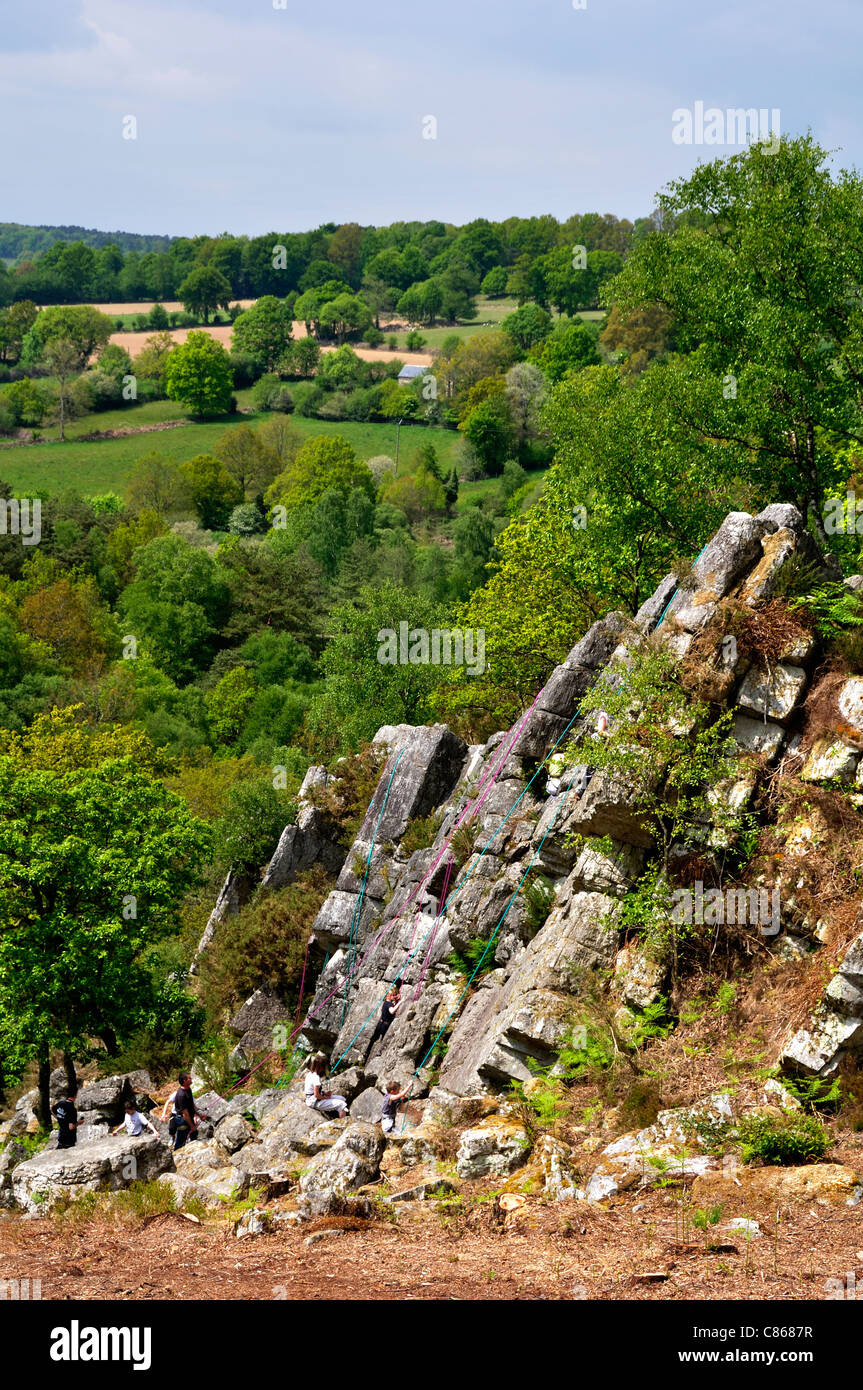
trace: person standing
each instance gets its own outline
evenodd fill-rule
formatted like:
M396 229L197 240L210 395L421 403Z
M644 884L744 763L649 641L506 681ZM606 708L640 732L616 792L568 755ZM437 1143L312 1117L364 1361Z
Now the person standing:
M173 1096L171 1117L169 1123L169 1134L174 1138L173 1149L175 1151L183 1147L189 1139L197 1139L198 1118L208 1119L209 1115L197 1109L191 1090L191 1075L187 1072L179 1074L180 1087Z
M52 1108L52 1113L57 1120L59 1133L58 1138L58 1149L66 1149L74 1147L77 1141L78 1114L75 1101L78 1091L77 1087L71 1088L69 1096L56 1102Z

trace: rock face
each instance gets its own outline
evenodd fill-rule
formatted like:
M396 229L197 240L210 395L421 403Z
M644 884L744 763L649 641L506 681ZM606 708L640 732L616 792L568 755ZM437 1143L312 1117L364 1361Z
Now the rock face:
M86 1192L121 1190L136 1181L148 1181L156 1178L171 1165L171 1152L163 1141L152 1136L133 1138L127 1136L66 1150L45 1151L15 1167L12 1173L12 1188L16 1204L31 1216L45 1214L64 1196L75 1197Z
M469 1179L492 1175L497 1176L508 1175L527 1161L531 1146L527 1131L515 1121L503 1115L493 1115L475 1127L462 1131L456 1161L457 1170L460 1177Z
M623 1136L603 1149L587 1184L585 1194L588 1202L599 1202L622 1191L649 1186L667 1174L678 1177L694 1177L718 1166L716 1158L702 1150L697 1126L705 1120L713 1124L732 1121L732 1110L727 1096L720 1093L695 1106L660 1112L654 1125Z
M320 1216L340 1209L347 1198L359 1188L377 1177L386 1141L379 1127L360 1121L351 1123L331 1148L313 1158L300 1180L299 1210L306 1217Z
M651 861L653 836L625 779L573 764L579 747L588 760L593 726L579 713L585 694L648 633L692 666L711 670L710 703L731 713L741 773L707 790L714 811L693 832L704 852L726 850L721 814L751 804L763 765L797 755L815 646L807 632L792 634L770 664L724 648L728 612L769 602L786 567L797 559L828 576L836 569L821 555L796 507L779 503L755 515L731 513L697 558L684 584L668 574L631 621L618 612L603 617L579 640L514 725L469 748L443 725L382 727L374 740L387 754L374 794L352 846L335 846L311 799L314 790L339 774L311 768L300 792L296 825L286 827L262 881L276 888L312 861L327 868L333 884L314 922L314 936L327 956L299 1035L302 1047L326 1049L357 1120L377 1119L381 1087L393 1079L419 1099L438 1083L454 1094L496 1092L554 1062L588 973L604 974L630 1011L645 1010L661 995L665 981L634 939L621 954L620 902ZM787 1065L819 1073L863 1041L856 980L834 986L815 1022L787 1048ZM837 692L835 732L826 747L805 745L805 778L836 783L863 777L863 678L853 677ZM256 1137L234 1150L234 1161L269 1173L298 1159L314 1124L269 1114ZM817 925L808 931L784 905L775 950L791 959L819 945ZM256 1043L247 1018L236 1060L262 1043L280 1008L258 991L261 1027ZM399 1011L384 1036L374 1036L386 993L395 982L403 987ZM227 883L219 900L226 911L241 888ZM529 899L527 885L542 875L544 900ZM673 854L692 854L690 841L673 846Z
M845 1056L863 1043L863 932L851 944L840 965L838 973L833 977L808 1027L800 1030L787 1043L782 1056L782 1065L787 1073L829 1078L836 1074Z

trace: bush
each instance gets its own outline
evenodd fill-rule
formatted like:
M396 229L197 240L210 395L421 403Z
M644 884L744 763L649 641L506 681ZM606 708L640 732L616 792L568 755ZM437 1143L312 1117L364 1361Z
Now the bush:
M764 1164L787 1165L799 1165L822 1158L830 1146L830 1138L825 1128L815 1116L794 1113L780 1117L764 1114L756 1114L742 1117L737 1128L737 1136L742 1148L742 1157L745 1164L760 1159Z
M211 1020L220 1020L257 989L263 987L275 991L290 1009L295 1005L309 933L331 884L321 865L297 876L288 887L277 893L263 895L235 916L226 918L200 965L201 999Z
M384 341L384 335L379 329L372 325L367 330L364 336L364 340L369 348L374 348L379 347Z
M253 390L252 399L256 410L263 411L273 410L289 413L294 409L294 400L289 388L284 384L276 373L269 373L260 377Z
M254 780L235 784L230 788L226 813L220 825L219 846L223 858L244 869L257 869L269 861L285 826L296 816L296 806L286 794L275 789L267 773Z

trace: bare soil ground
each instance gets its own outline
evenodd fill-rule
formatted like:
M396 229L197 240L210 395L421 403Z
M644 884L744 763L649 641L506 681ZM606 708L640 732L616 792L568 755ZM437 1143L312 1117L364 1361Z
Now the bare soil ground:
M66 1219L28 1220L5 1213L0 1221L0 1277L41 1279L43 1300L155 1300L185 1298L211 1300L639 1300L661 1302L715 1299L743 1301L825 1301L830 1290L827 1280L863 1279L863 1225L860 1208L797 1207L784 1210L777 1235L774 1213L746 1211L761 1222L763 1235L750 1241L714 1227L708 1239L720 1248L708 1249L703 1232L689 1229L682 1240L678 1202L670 1192L656 1191L601 1208L573 1202L550 1204L534 1198L516 1212L505 1216L493 1199L472 1202L453 1216L453 1207L404 1203L395 1221L356 1222L332 1218L275 1234L237 1240L232 1222L213 1218L197 1225L180 1214L164 1214L129 1224L98 1218L81 1227ZM330 1227L339 1232L307 1246L308 1234Z

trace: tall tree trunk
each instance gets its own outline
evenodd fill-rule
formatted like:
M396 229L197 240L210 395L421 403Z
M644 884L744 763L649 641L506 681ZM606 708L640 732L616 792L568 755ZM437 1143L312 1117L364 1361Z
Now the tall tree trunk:
M39 1060L39 1073L38 1077L39 1097L37 1108L37 1112L40 1124L43 1129L50 1131L51 1127L50 1106L50 1075L51 1071L50 1057L46 1052Z
M72 1095L77 1089L77 1075L72 1056L67 1052L64 1051L62 1055L62 1061L66 1076L67 1090L67 1095Z

